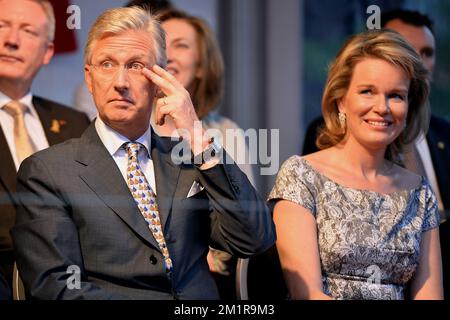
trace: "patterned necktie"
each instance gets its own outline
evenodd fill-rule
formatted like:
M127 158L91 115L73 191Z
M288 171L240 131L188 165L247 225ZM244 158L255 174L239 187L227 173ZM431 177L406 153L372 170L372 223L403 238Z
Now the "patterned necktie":
M4 106L4 110L13 117L14 121L14 141L16 150L16 154L19 162L21 162L30 155L34 153L35 149L29 135L25 125L24 116L27 109L27 106L17 101L12 101Z
M172 263L163 233L156 201L156 195L152 189L138 163L138 152L143 147L140 143L132 142L127 142L124 146L128 154L127 177L127 184L140 211L147 223L163 254L165 262L166 272L169 277L172 270Z

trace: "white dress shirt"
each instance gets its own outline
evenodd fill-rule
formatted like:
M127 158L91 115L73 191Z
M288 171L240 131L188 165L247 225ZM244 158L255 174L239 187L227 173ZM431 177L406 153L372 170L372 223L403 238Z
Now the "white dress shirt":
M29 135L37 151L50 147L45 134L44 129L38 115L32 102L32 95L30 92L17 101L20 102L28 107L27 111L24 115L24 122ZM16 170L18 170L20 163L16 154L16 148L14 140L14 118L4 110L4 106L9 103L12 99L0 91L0 125L2 129L9 147L10 152L15 164Z
M437 181L436 174L434 169L428 144L424 136L423 135L417 139L415 143L418 153L421 159L427 176L428 181L429 181L434 192L436 193L438 201L438 209L442 212L444 208Z
M126 176L128 163L128 158L126 150L121 146L125 143L129 142L130 140L106 125L98 116L95 121L95 127L100 139L114 160L126 182L128 177ZM138 155L138 161L148 182L156 195L156 186L153 162L150 155L151 145L151 131L150 126L141 137L134 141L143 145L146 150L140 148Z

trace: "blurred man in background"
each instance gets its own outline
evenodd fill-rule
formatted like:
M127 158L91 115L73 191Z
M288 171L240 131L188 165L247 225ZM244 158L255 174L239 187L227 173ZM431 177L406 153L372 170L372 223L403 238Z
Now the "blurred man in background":
M16 173L22 161L31 154L42 149L70 138L80 136L89 123L85 115L54 102L36 96L30 91L33 80L41 67L49 63L53 55L54 49L55 18L51 4L45 0L18 0L14 1L0 0L0 154L0 270L8 285L11 286L14 259L10 234L10 229L14 223L16 211L14 205L16 186ZM7 299L11 298L10 291L6 285L0 286L0 299Z

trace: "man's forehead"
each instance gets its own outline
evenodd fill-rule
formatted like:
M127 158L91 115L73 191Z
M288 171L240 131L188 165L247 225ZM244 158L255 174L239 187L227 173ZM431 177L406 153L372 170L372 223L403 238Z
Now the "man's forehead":
M434 41L435 43L434 37L430 29L426 26L417 26L404 22L399 19L395 19L388 22L385 26L385 28L393 30L399 33L409 42L413 44L419 44L425 43L429 45L434 47Z
M96 41L93 47L93 56L103 56L128 57L133 56L145 59L154 59L154 51L152 45L152 41L148 33L141 31L134 31L130 32L128 31L123 33L117 34L105 33Z
M150 46L152 42L152 37L147 31L143 30L129 30L117 33L109 32L105 32L100 35L97 41L107 43L116 43L116 42L131 46L138 45Z
M0 20L20 22L26 24L32 25L38 27L44 27L47 23L47 17L45 12L41 5L34 1L25 0L13 1L4 0L0 0Z

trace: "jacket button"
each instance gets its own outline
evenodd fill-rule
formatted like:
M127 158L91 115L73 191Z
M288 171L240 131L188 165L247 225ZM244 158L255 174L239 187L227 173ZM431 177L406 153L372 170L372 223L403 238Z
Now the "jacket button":
M157 258L152 254L149 258L150 263L153 265L155 265L157 262Z

